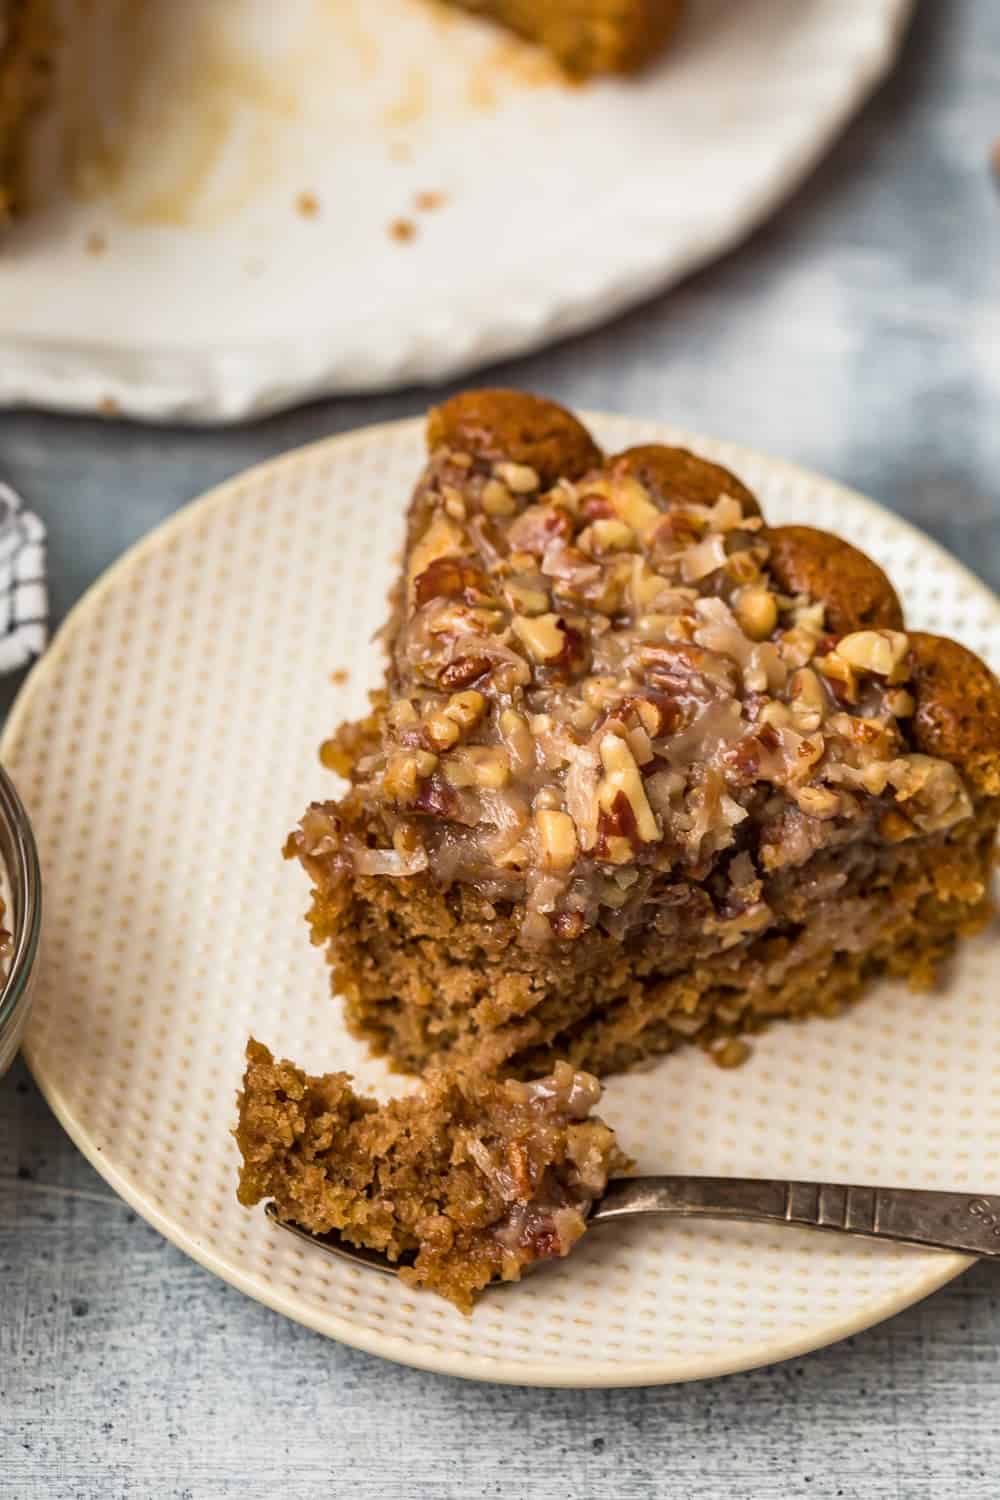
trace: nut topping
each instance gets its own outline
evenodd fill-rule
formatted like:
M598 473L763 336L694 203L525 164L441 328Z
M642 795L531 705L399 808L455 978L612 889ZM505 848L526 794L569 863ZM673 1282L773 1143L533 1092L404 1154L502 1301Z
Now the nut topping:
M481 498L482 507L485 514L492 517L509 517L516 514L518 507L517 502L507 487L496 479L490 479L484 486Z
M431 712L425 721L424 734L427 741L437 751L444 751L457 744L461 736L461 731L458 725L441 712Z
M453 659L442 668L437 679L440 686L445 689L456 689L468 687L491 672L493 664L489 658L482 656L468 656L462 655Z
M656 842L661 836L661 830L649 804L637 764L627 743L616 735L608 733L603 736L600 743L600 756L606 774L598 789L598 805L606 812L614 812L619 796L623 797L630 811L638 839L644 842Z
M542 809L536 812L535 817L544 868L559 872L571 869L577 858L578 846L576 831L572 818L566 812Z
M653 739L669 734L677 726L680 716L677 704L668 697L650 692L643 695L629 695L621 701L618 712L623 714L634 713L647 734Z
M535 768L534 740L528 725L522 715L512 709L505 709L500 713L499 726L501 736L510 756L515 773L522 775Z
M561 617L552 612L533 617L515 616L512 621L513 629L535 662L543 664L555 662L563 656L566 643L565 625Z
M598 497L605 499L611 508L611 512L628 525L639 537L643 537L657 525L663 514L651 500L648 493L638 481L625 474L612 477L602 477L588 484L586 499L592 503Z
M485 573L466 559L449 556L440 556L432 560L422 572L415 577L413 586L415 603L419 607L437 598L462 599L471 606L488 601L491 597L490 587Z
M528 507L513 521L508 529L507 536L511 549L511 561L514 566L526 568L536 565L536 559L545 555L554 543L565 542L572 536L573 524L569 512L560 506L539 504Z
M538 490L540 486L539 476L535 469L527 465L510 462L504 462L494 465L494 472L497 478L502 481L513 494L522 495Z
M498 790L506 786L510 779L510 763L506 752L498 747L476 745L455 750L444 762L444 774L451 785L457 787L475 787Z
M452 696L442 712L451 719L464 731L468 731L482 718L486 705L486 701L482 693L473 690L456 693Z
M972 808L963 781L949 762L911 753L918 700L909 683L915 654L894 613L854 613L843 636L847 597L810 594L810 577L787 566L788 537L764 528L749 499L705 479L705 463L689 456L600 467L596 453L563 477L537 446L490 446L470 425L457 452L450 443L436 448L412 508L409 566L390 631L392 701L355 730L326 742L323 761L351 779L354 799L378 805L381 848L354 850L355 867L370 873L408 868L442 884L469 881L489 902L521 904L524 941L563 942L599 924L623 932L661 910L665 887L691 905L691 933L707 918L690 893L710 876L711 920L724 945L747 941L768 926L768 879L822 850L863 838L887 843L944 834ZM347 834L325 830L322 856L337 853Z
M512 581L504 583L504 594L510 609L517 614L528 616L535 616L549 611L550 601L548 592L543 588Z
M636 537L632 529L621 520L614 518L594 520L580 535L578 541L581 550L593 556L599 556L614 552L629 550L635 545Z
M907 656L909 645L907 636L902 632L891 630L865 630L846 635L839 641L836 649L839 656L858 671L878 674L891 680Z
M579 513L588 520L607 519L614 517L615 511L605 494L587 492L579 498Z
M448 556L460 556L464 549L463 533L453 520L442 514L434 517L425 533L414 546L409 563L409 579L412 585L437 559Z
M835 650L815 659L816 669L826 677L835 696L840 702L852 705L858 703L858 683L855 669L846 658Z
M392 800L404 803L412 802L417 796L422 781L433 773L438 764L438 756L425 751L399 752L390 756L384 775L383 782L386 793Z
M444 509L449 516L458 521L465 521L467 514L465 500L461 492L453 486L442 485L442 495Z
M727 556L724 536L718 534L714 534L685 549L681 555L681 573L686 583L698 582L725 565Z
M763 585L751 585L740 590L735 600L735 614L743 630L753 641L762 641L768 638L776 628L778 617L777 602L774 594Z
M457 744L459 739L477 724L485 711L486 701L482 693L475 690L455 693L442 708L433 710L424 721L424 734L434 749L440 751L446 750Z
M419 723L419 716L413 702L407 698L400 698L391 703L387 710L387 720L394 729L401 729L414 726Z

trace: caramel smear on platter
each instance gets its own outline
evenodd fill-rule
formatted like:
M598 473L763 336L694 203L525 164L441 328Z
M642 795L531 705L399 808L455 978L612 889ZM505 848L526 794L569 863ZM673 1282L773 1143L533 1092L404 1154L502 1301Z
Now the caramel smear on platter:
M495 111L525 88L560 85L558 70L528 44L497 37L493 28L423 0L385 0L375 8L364 0L293 0L280 8L261 0L178 0L172 5L150 5L144 0L57 0L62 41L48 138L33 165L35 199L63 196L105 204L123 222L135 226L212 228L242 213L269 188L303 172L303 143L328 138L334 151L363 151L380 137L394 150L401 139L416 153L422 131L440 122Z

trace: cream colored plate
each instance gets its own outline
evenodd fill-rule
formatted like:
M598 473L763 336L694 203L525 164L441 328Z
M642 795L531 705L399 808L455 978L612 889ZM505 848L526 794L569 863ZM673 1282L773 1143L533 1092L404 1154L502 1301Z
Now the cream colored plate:
M335 790L314 752L341 717L359 711L380 664L369 637L381 621L406 499L421 461L421 426L410 421L334 439L280 458L222 486L133 548L79 603L18 701L0 748L33 817L46 883L45 935L27 1056L42 1090L83 1153L136 1210L201 1263L263 1302L335 1338L418 1367L500 1381L578 1386L678 1381L736 1370L815 1348L888 1316L960 1272L962 1258L768 1228L646 1225L593 1232L569 1260L518 1287L487 1295L469 1320L438 1299L304 1249L235 1202L234 1096L247 1032L316 1071L345 1067L381 1091L400 1084L343 1031L321 957L306 941L307 879L278 856L284 836L310 800ZM641 1168L829 1178L985 1190L1000 1182L1000 1032L996 1012L997 933L970 943L942 992L919 998L889 984L843 1019L774 1028L742 1071L722 1072L695 1050L609 1083L605 1111ZM620 418L594 419L607 446L679 438L730 465L759 491L772 521L809 520L841 531L884 563L905 596L912 623L953 634L997 661L1000 609L988 592L934 544L869 501L816 476L739 448Z
M0 401L200 420L239 418L330 392L368 390L441 379L532 348L596 323L668 285L742 239L798 185L893 62L910 0L695 0L678 45L639 80L569 88L537 52L480 22L421 0L150 0L56 0L66 39L55 108L36 153L34 210L4 240L0 262ZM410 240L390 233L398 219L413 226Z

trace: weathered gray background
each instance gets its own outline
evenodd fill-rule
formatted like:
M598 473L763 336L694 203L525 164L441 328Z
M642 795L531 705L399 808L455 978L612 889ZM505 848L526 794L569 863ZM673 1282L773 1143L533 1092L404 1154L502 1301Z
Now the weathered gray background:
M0 1086L0 1494L19 1500L106 1497L372 1497L646 1497L838 1497L994 1500L1000 1492L1000 1271L979 1268L892 1323L796 1364L692 1387L575 1394L478 1386L409 1371L327 1342L254 1304L187 1260L121 1204L68 1143L20 1064ZM1000 129L1000 4L995 0L924 0L897 73L804 190L751 244L669 296L602 331L494 373L578 404L666 417L793 457L859 487L916 520L997 587L1000 582L1000 197L987 163ZM0 416L0 466L49 522L55 610L59 615L122 549L196 493L255 460L321 435L422 409L425 392L320 405L240 431L183 432L25 414Z

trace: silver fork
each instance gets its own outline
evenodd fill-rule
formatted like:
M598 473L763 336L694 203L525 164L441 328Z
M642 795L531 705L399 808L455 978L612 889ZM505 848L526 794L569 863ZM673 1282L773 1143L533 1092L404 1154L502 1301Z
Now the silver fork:
M951 1251L975 1257L1000 1259L1000 1195L761 1179L671 1175L613 1179L589 1213L590 1226L649 1215L787 1224ZM398 1267L379 1252L353 1246L334 1233L321 1237L280 1218L273 1202L266 1206L267 1216L282 1229L336 1257L395 1276Z

